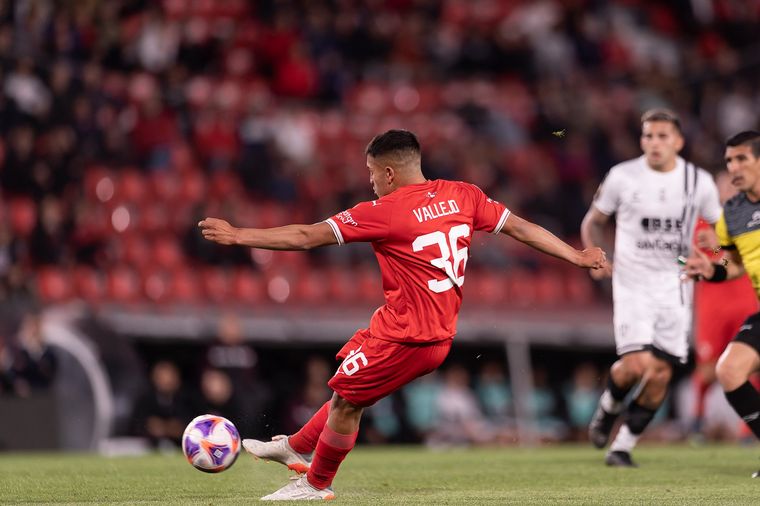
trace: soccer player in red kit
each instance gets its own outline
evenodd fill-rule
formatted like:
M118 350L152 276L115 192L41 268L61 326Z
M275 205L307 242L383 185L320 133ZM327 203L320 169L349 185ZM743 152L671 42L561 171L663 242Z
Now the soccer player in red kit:
M224 220L207 218L199 223L205 238L219 243L277 250L303 250L324 245L371 242L380 266L386 303L373 314L368 329L359 330L340 351L336 357L343 361L329 383L335 394L295 435L274 437L272 441L244 440L244 448L256 457L279 462L303 475L262 500L302 500L334 498L331 484L341 462L354 446L363 409L419 377L436 369L447 356L455 333L471 239L475 231L506 234L539 250L584 268L600 269L606 264L605 253L599 248L576 250L546 230L513 214L502 204L490 199L476 186L468 183L425 179L421 169L421 148L414 134L403 130L390 130L374 138L366 149L370 182L379 199L361 203L322 222L310 225L292 225L267 229L234 228Z

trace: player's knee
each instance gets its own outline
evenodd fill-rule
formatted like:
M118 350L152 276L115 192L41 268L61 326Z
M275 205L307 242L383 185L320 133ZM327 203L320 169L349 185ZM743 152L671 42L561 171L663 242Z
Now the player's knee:
M725 355L720 358L716 367L716 376L721 386L724 391L732 391L739 387L748 380L749 372L744 370L736 361L732 359L730 355Z
M360 418L363 408L350 402L337 394L333 397L332 402L331 411L335 413L338 416L346 418Z
M623 380L623 383L630 384L638 381L643 377L645 370L645 365L643 362L632 357L630 358L624 357L613 365L612 370L614 376Z

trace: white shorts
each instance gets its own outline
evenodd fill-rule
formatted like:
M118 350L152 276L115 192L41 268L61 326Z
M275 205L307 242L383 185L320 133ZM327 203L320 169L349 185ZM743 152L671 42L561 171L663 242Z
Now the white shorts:
M679 294L674 295L674 304L666 304L643 297L640 292L635 293L625 290L616 289L614 295L614 312L613 321L617 355L621 356L627 353L653 348L657 351L663 352L684 364L687 360L689 339L692 325L692 309L690 301L681 305Z

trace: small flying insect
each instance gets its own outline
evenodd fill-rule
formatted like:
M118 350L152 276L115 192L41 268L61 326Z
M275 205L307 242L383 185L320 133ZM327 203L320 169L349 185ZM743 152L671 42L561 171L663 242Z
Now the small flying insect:
M560 130L557 130L552 132L552 136L553 135L558 138L564 138L566 134L566 130L564 129Z

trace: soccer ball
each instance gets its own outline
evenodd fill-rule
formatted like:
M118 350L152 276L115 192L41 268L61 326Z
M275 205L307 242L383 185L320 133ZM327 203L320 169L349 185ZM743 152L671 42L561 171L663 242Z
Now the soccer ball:
M240 436L234 424L225 418L220 416L206 414L197 417L190 422L183 433L182 444L183 451L189 463L202 472L215 473L228 469L237 459L241 445Z

